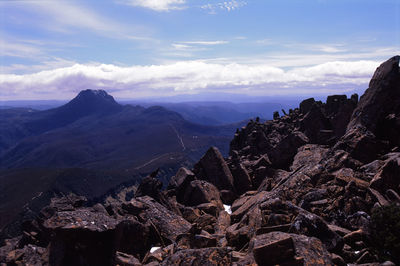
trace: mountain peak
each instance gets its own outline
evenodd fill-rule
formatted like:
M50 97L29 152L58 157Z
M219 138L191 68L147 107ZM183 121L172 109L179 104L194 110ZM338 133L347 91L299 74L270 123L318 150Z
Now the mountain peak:
M58 108L58 113L61 113L63 116L72 117L74 118L72 120L88 115L95 114L107 114L122 110L122 106L115 101L113 97L103 90L92 90L88 89L86 90L82 90L78 95L65 105Z
M105 100L109 102L117 104L113 97L103 90L96 90L86 89L88 90L83 90L71 101L78 100L90 100L88 101L97 100Z

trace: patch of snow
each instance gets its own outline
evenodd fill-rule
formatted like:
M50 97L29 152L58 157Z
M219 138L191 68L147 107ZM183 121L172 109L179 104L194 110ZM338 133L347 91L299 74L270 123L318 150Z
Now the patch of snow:
M224 205L226 204L223 205L225 210L228 214L232 214L231 206L229 205Z
M150 253L153 253L162 247L153 247L150 249Z

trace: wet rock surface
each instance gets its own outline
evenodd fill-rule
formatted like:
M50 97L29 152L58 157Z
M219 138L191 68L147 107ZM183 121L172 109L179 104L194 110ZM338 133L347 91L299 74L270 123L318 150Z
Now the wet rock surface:
M72 195L56 198L36 218L22 222L23 236L3 241L0 248L0 263L7 265L258 265L342 265L363 264L374 265L394 265L376 253L371 238L371 226L374 210L379 207L400 204L400 158L399 147L400 87L399 57L394 57L381 65L373 76L368 89L358 102L358 96L333 95L328 97L325 104L311 98L302 102L298 108L266 122L252 121L236 133L231 143L230 156L226 158L213 146L192 169L181 168L170 180L167 188L162 191L162 183L153 175L144 178L132 197L107 196L105 201L88 203L84 198Z

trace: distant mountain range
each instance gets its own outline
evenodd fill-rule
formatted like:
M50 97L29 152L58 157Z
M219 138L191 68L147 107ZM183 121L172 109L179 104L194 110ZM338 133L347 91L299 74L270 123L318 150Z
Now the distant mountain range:
M286 110L297 107L300 101L305 96L297 97L288 96L276 97L253 97L227 94L205 95L184 95L172 97L128 100L129 99L120 99L117 101L121 104L139 105L144 107L161 106L180 114L184 119L194 123L205 125L221 125L240 122L252 118L259 117L266 120L271 119L274 111ZM24 101L0 101L0 109L21 108L28 108L36 110L45 110L60 107L67 101L45 100Z
M135 183L141 176L160 168L160 178L172 175L179 167L193 165L210 146L217 146L223 154L227 154L230 140L236 129L245 123L240 123L222 126L206 126L187 121L182 115L160 106L145 107L119 104L103 90L84 90L69 102L59 107L42 111L26 108L9 108L0 110L0 182L6 185L0 187L1 198L8 199L0 202L0 228L21 210L25 204L35 198L39 208L43 202L49 199L51 194L71 191L91 198L100 196L109 190L125 182Z

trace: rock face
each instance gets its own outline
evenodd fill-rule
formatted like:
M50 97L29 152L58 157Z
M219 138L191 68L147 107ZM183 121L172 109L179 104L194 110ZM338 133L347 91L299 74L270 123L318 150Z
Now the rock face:
M347 127L346 134L341 144L354 154L355 157L365 162L369 162L377 158L377 152L387 152L392 148L400 145L400 141L398 133L400 128L400 70L399 66L400 56L395 56L380 65L374 74L369 84L369 87L361 98L355 110ZM370 156L362 156L367 152ZM385 141L386 147L380 142Z
M182 168L172 177L166 190L162 190L162 184L154 175L144 178L135 193L129 197L108 196L105 202L89 203L83 198L71 195L53 200L50 206L43 209L39 217L21 223L23 235L17 238L5 240L0 249L0 263L12 265L214 265L343 265L367 263L375 265L387 258L379 257L373 248L371 229L373 208L400 203L400 153L396 147L400 144L399 134L400 88L399 56L382 64L377 70L366 92L359 101L356 94L349 99L343 95L329 96L325 104L311 98L302 102L298 108L264 123L252 121L236 133L230 148L230 156L224 159L216 148L212 147L191 170Z

